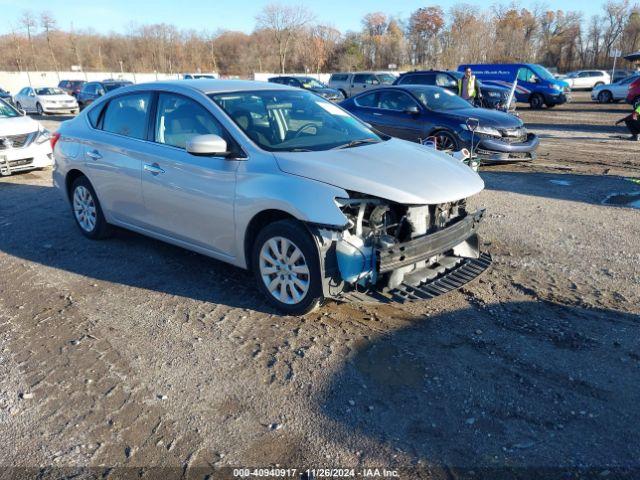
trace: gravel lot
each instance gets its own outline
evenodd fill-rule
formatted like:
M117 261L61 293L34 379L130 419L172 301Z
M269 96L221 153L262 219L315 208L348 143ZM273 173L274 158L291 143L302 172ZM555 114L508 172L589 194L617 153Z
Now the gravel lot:
M211 259L121 230L113 239L91 243L78 233L66 204L52 187L50 170L0 178L0 442L0 465L40 469L53 476L82 467L118 467L104 472L107 478L129 475L202 478L209 469L224 467L328 467L397 469L402 479L513 478L560 478L558 471L582 472L597 478L637 478L640 473L640 209L601 204L609 194L640 192L640 185L624 177L640 177L640 145L617 138L627 132L611 124L630 110L626 105L596 105L580 93L573 104L533 113L521 106L522 118L543 137L539 159L531 164L483 168L487 189L472 201L488 208L482 236L495 261L490 272L461 290L429 302L406 305L331 304L304 318L279 316L262 301L247 273ZM12 476L35 474L34 470L10 470ZM58 120L47 116L43 122L54 129Z

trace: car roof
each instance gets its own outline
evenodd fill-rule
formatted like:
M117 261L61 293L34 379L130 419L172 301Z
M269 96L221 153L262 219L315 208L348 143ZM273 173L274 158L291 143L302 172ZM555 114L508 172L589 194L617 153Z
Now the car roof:
M155 88L178 89L188 89L198 91L205 94L246 91L255 91L281 89L286 90L299 90L292 87L275 83L271 83L258 81L236 80L195 79L187 81L181 80L161 81L138 84L127 88L129 91L133 90Z

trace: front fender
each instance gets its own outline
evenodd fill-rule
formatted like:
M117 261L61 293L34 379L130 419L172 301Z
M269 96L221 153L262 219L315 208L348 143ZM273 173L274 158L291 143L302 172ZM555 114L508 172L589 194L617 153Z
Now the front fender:
M320 225L334 227L342 229L347 225L347 220L333 200L337 197L347 198L348 194L345 190L325 183L294 175L288 175L280 172L275 174L240 175L237 180L235 210L235 232L237 245L243 245L248 226L252 219L261 212L268 210L276 210L284 212L303 222ZM238 266L246 266L247 262L245 256L244 249L238 248Z

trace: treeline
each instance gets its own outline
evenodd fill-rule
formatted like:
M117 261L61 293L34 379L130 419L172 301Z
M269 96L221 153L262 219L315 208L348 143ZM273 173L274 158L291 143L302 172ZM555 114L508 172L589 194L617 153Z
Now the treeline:
M129 27L126 32L104 34L89 30L62 30L52 13L26 11L12 23L8 33L0 36L0 70L68 70L75 64L87 71L187 72L200 71L242 76L261 71L311 72L364 69L451 68L465 62L496 62L533 61L564 71L580 68L611 68L611 53L618 48L625 53L640 50L640 7L625 0L608 0L599 14L586 19L581 12L555 10L539 7L529 10L513 4L498 4L489 9L467 4L459 4L445 12L438 5L419 8L407 18L396 18L380 11L364 15L361 31L341 32L329 25L316 22L314 13L303 6L269 5L257 14L254 32L181 30L174 25L158 24Z

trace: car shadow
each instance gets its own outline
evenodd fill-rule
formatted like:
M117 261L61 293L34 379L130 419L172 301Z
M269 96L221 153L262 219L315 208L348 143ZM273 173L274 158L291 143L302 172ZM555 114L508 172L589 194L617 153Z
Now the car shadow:
M490 171L484 166L480 173L485 183L485 188L489 190L511 192L519 194L579 202L616 208L620 207L603 203L609 195L616 193L623 193L632 194L640 191L640 185L618 176L561 174L554 173Z
M332 431L332 439L356 446L353 439L364 435L379 447L404 454L403 465L414 464L414 475L405 478L421 478L426 468L432 475L427 478L579 478L560 474L563 469L579 468L596 471L594 477L609 466L613 478L628 478L615 475L615 467L633 468L640 474L640 431L636 427L640 419L640 356L638 352L640 337L640 316L613 310L582 308L535 300L487 305L481 304L431 317L414 319L410 326L362 343L348 358L316 400L322 413L339 427ZM365 466L370 462L365 451L360 460ZM473 469L476 475L465 476Z
M74 221L68 205L55 188L50 187L2 182L0 188L2 203L0 207L0 252L25 260L87 277L87 282L91 283L95 280L107 281L233 307L251 309L268 313L277 313L262 297L255 286L254 277L247 271L193 252L122 229L116 229L114 237L100 241L91 241L82 236Z
M598 125L576 124L531 123L527 123L526 126L530 131L539 132L551 131L572 132L585 132L618 134L628 132L624 125L619 126L611 125ZM621 119L624 115L624 112L621 112Z

